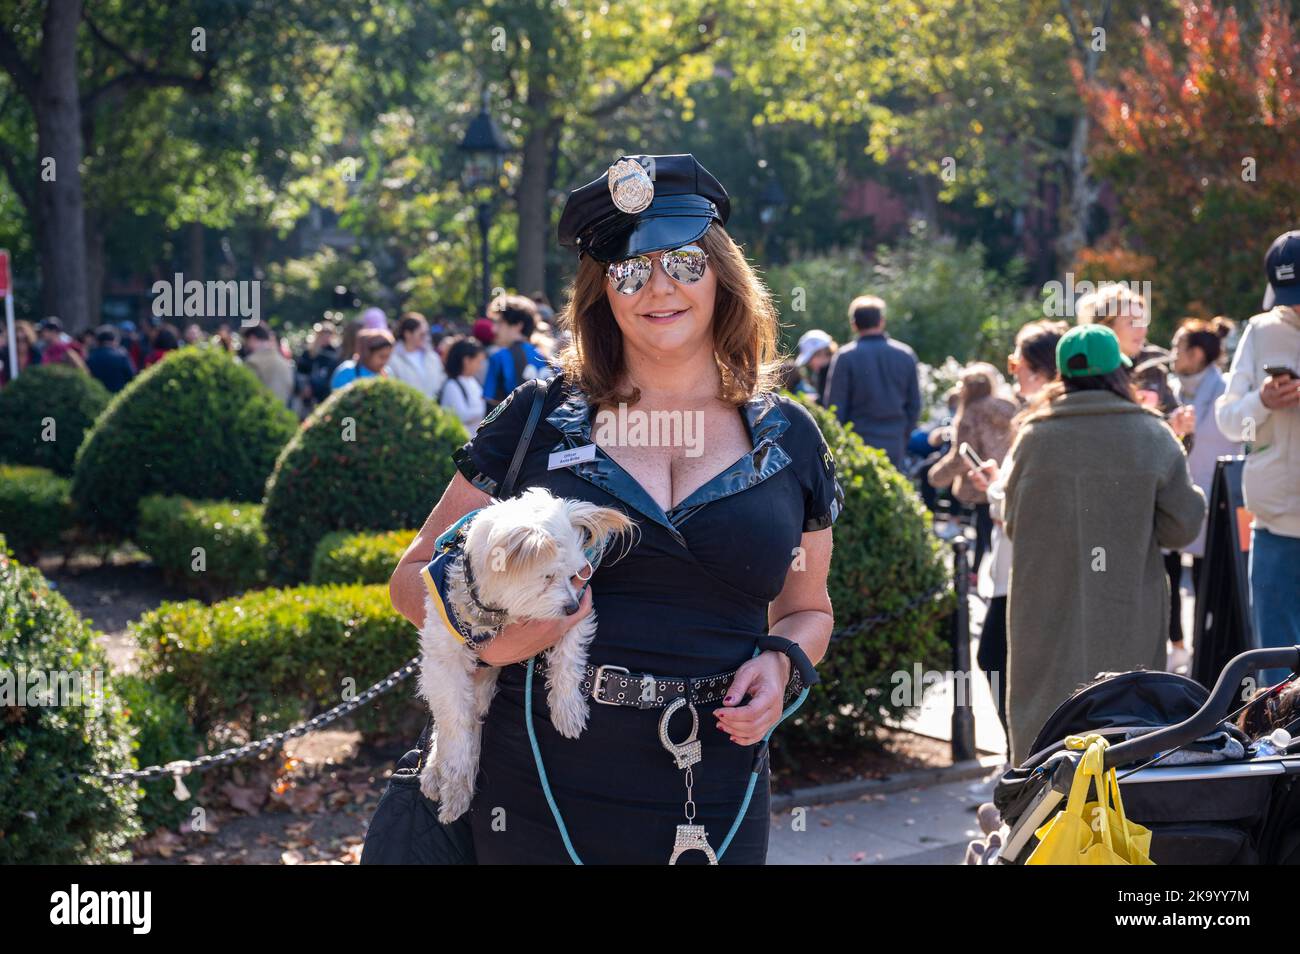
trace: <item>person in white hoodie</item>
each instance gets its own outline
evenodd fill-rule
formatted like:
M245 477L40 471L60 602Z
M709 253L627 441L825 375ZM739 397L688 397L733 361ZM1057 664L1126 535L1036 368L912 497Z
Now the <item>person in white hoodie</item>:
M1262 304L1266 310L1250 319L1233 358L1224 393L1215 402L1215 417L1224 436L1250 445L1243 475L1245 506L1253 515L1249 569L1252 617L1259 645L1267 647L1300 645L1300 310L1300 229L1278 236L1265 258L1269 284ZM1260 673L1264 684L1272 684L1286 677L1287 670L1275 669Z
M427 396L435 399L447 378L442 362L431 344L428 323L424 316L414 312L408 312L402 316L397 326L397 340L387 367L390 376L410 384Z

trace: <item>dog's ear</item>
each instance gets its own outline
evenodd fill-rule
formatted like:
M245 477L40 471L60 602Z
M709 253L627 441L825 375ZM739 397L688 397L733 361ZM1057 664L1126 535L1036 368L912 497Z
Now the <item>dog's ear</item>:
M596 546L602 553L613 536L632 533L636 524L624 513L618 509L599 506L586 501L574 500L565 500L571 524L584 531L588 541L587 545Z
M493 534L489 542L486 569L499 572L509 567L530 567L549 562L558 556L558 545L555 538L537 526L518 525Z

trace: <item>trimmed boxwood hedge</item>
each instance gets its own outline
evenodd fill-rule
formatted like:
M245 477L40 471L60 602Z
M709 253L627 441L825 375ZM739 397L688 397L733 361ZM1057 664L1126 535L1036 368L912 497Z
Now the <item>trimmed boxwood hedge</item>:
M207 598L230 595L264 584L267 578L266 539L262 526L262 504L222 501L192 501L187 498L152 495L141 500L135 542L159 566L167 580ZM195 548L202 548L202 570L196 570Z
M255 738L282 729L344 701L345 689L360 692L413 657L419 648L416 630L392 609L386 585L353 585L262 590L208 606L195 601L164 604L132 625L133 635L141 649L140 672L157 690L184 707L190 723L203 739L218 725L232 726L240 735ZM355 723L365 732L417 730L423 706L416 701L413 679L358 711Z
M0 719L0 864L122 863L129 860L128 842L142 833L135 812L140 790L132 784L111 783L92 777L90 773L132 770L137 767L132 757L128 722L112 681L107 677L107 661L93 631L35 569L23 566L0 548L0 672L5 694L16 693L19 680L32 692L31 674L99 672L103 676L102 704L45 704L16 705L16 699L6 699Z
M387 583L403 553L417 534L419 530L405 529L378 533L357 533L342 531L327 534L316 547L312 562L311 583L319 585L334 583Z
M0 466L0 531L6 535L14 551L22 558L30 562L42 551L59 545L62 534L71 527L72 513L69 498L70 481L46 469L26 466Z
M0 392L0 461L46 468L64 476L72 475L76 454L86 433L109 403L112 396L98 380L78 368L57 364L53 365L36 365L26 369ZM53 426L53 440L47 440L47 419Z
M930 518L915 490L879 450L867 447L850 427L841 426L830 412L801 397L815 418L836 461L838 478L845 495L844 507L833 528L834 548L828 581L837 632L872 617L902 613L896 619L833 642L818 668L822 682L812 690L803 707L773 737L786 752L832 744L853 744L884 719L901 717L906 712L891 700L897 672L911 673L918 662L924 670L951 668L949 618L955 603L942 544L932 531ZM905 610L910 602L938 589L939 597Z
M334 394L312 414L284 449L267 484L264 521L271 549L271 567L286 582L307 579L316 545L325 534L337 530L391 530L421 525L455 470L450 454L468 439L460 420L408 385L383 377L359 381Z
M246 368L219 349L184 348L148 369L113 398L77 454L72 492L77 519L101 534L118 538L131 536L136 529L138 501L153 492L209 500L258 501L277 455L297 430L297 417Z

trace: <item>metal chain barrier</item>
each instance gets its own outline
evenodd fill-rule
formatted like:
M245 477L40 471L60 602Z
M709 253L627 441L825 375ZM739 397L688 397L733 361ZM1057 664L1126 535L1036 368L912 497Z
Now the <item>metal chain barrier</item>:
M137 781L148 782L170 777L177 779L178 785L184 776L240 761L277 746L286 740L320 729L349 714L408 678L419 668L419 657L415 657L398 669L357 696L299 724L261 739L192 760L180 760L131 771L95 773L91 776L111 782ZM946 582L894 611L871 616L831 634L831 643L852 637L900 618L912 610L931 601L950 590Z
M359 708L411 676L419 667L419 657L414 657L403 666L355 697L288 729L275 733L257 741L230 748L218 753L202 756L191 761L179 760L132 771L104 773L96 773L92 776L112 782L129 781L154 781L169 777L179 779L193 772L198 772L239 761L276 746L286 740L323 728Z
M833 632L830 637L831 643L855 636L874 628L896 620L918 607L933 601L939 596L951 591L951 582L945 581L928 592L911 600L897 610L870 616L852 625Z

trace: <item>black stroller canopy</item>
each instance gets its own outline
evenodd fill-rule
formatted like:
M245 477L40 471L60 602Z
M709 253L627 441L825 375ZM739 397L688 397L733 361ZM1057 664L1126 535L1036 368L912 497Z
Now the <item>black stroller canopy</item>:
M1191 718L1209 698L1209 691L1193 679L1167 672L1137 670L1110 676L1078 690L1058 707L1042 726L1030 750L1033 754L1026 764L1036 762L1043 750L1055 747L1070 735L1084 735L1119 728L1164 727Z

